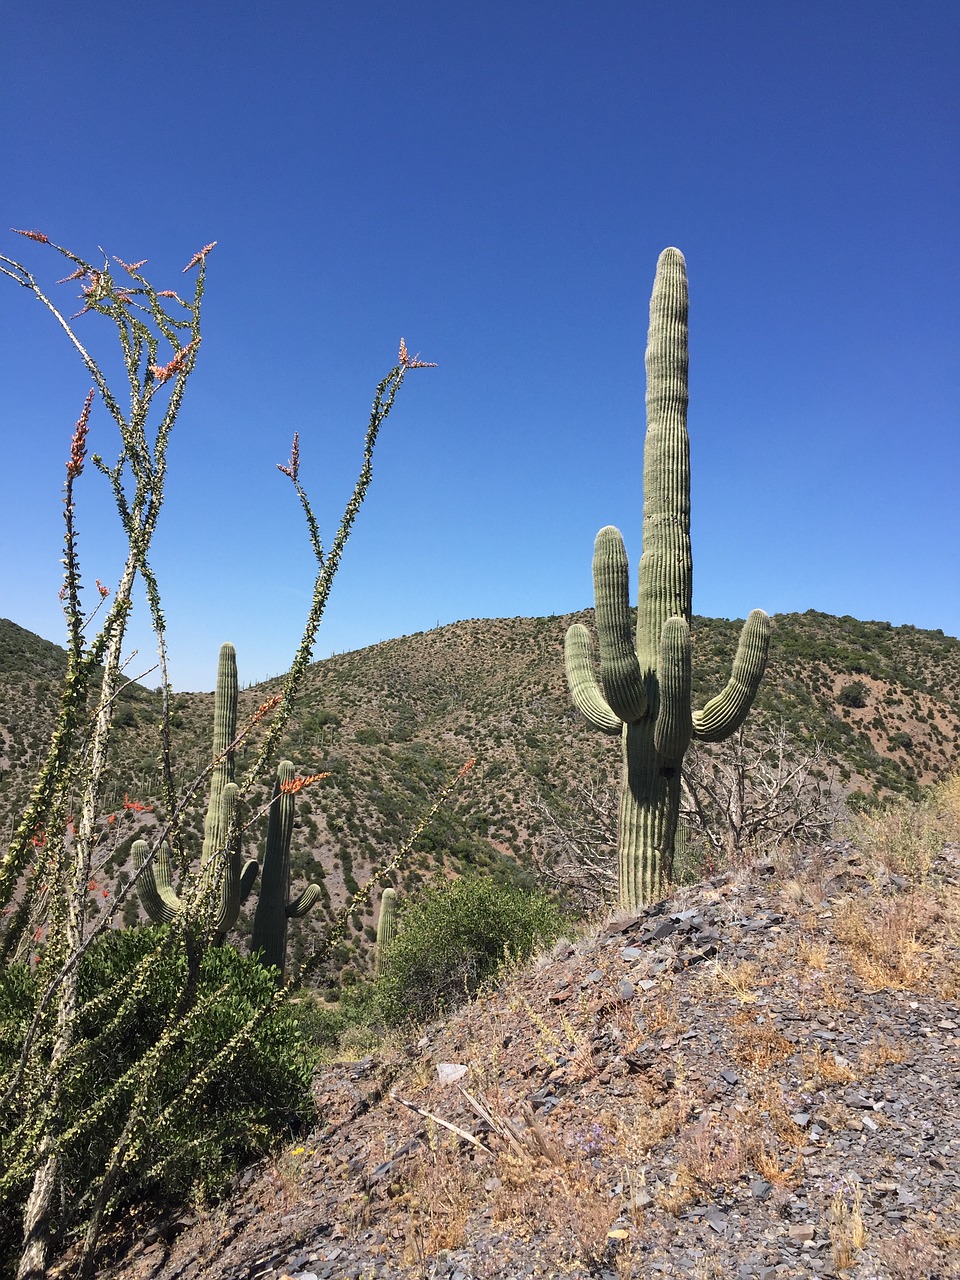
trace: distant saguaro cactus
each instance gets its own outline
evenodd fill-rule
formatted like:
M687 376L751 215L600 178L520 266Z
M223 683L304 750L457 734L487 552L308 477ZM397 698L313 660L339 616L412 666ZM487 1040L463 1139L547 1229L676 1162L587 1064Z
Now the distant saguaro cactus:
M237 733L238 676L234 646L224 643L220 651L214 706L213 763L201 863L203 876L219 885L211 923L216 937L221 941L238 920L240 908L249 895L261 867L255 858L243 862L239 838L233 834L238 789L234 779L234 749ZM319 886L311 883L294 899L288 902L290 873L290 845L295 813L295 796L304 784L325 774L297 780L292 762L284 760L279 763L270 809L259 897L252 930L251 952L284 975L288 918L303 918L323 894ZM136 841L132 851L137 869L143 868L137 884L147 915L156 923L170 923L184 904L173 888L171 853L166 842L160 846L151 863L147 841Z
M239 840L230 838L236 809L238 789L234 781L234 755L232 747L237 730L238 680L235 649L232 644L224 644L220 649L214 705L213 750L209 800L205 818L201 865L208 880L217 880L219 887L212 923L215 934L222 938L236 923L242 903L248 895L259 869L255 859L242 864ZM152 861L148 861L149 847L146 841L136 841L132 850L136 868L140 873L137 886L143 906L151 920L157 923L169 923L181 909L182 903L172 884L172 864L169 846L163 842ZM217 855L226 860L222 867L217 865Z
M573 703L593 728L622 737L622 763L618 847L620 904L627 909L655 899L671 876L680 797L681 765L691 736L708 741L721 741L739 728L748 713L766 665L770 621L762 610L752 612L743 627L730 681L700 712L691 710L691 658L692 558L690 540L689 440L686 427L688 354L687 345L688 295L684 258L676 248L667 248L659 257L651 301L647 355L647 423L643 475L643 536L635 639L629 614L629 568L621 533L611 525L601 529L596 539L593 564L596 621L600 653L600 681L594 674L589 630L577 623L567 633L565 651L567 675Z
M395 936L396 930L396 890L390 886L383 890L380 903L375 951L375 974L378 978L383 970L383 963L385 955Z

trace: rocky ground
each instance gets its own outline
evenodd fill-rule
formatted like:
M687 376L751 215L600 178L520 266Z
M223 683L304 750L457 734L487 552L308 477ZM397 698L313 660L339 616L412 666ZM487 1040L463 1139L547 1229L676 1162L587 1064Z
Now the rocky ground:
M960 1277L960 846L946 845L919 884L870 864L848 844L829 844L784 866L767 865L725 874L629 918L617 916L586 937L567 941L411 1045L328 1067L315 1082L322 1125L306 1141L247 1173L230 1202L198 1219L148 1234L102 1275L111 1280L511 1280L528 1277L778 1280L789 1277L913 1278Z

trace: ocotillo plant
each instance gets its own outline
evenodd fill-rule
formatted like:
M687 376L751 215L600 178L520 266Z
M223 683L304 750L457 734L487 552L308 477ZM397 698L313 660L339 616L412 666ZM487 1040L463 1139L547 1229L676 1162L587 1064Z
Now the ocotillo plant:
M383 890L380 903L375 950L375 974L378 978L383 970L384 958L389 947L394 939L396 931L396 890L390 886Z
M165 1167L169 1153L155 1136L178 1114L206 1111L206 1097L293 985L262 1001L245 1019L242 1032L221 1040L218 1028L186 1047L210 1009L201 997L194 961L202 957L183 910L139 966L135 982L109 986L92 1001L81 997L81 960L105 935L137 885L120 885L95 919L88 917L90 876L103 866L98 846L118 694L126 681L123 656L136 581L142 579L158 648L163 709L159 738L163 806L178 846L177 819L186 802L174 785L169 745L170 701L165 626L158 583L151 567L151 544L163 504L169 442L201 343L200 318L209 243L191 258L184 271L198 270L192 297L155 287L142 275L143 262L87 262L35 230L20 234L71 261L61 285L77 281L86 331L81 335L27 267L0 252L0 274L28 290L54 318L82 360L120 439L113 464L94 452L88 460L106 479L117 509L123 536L122 570L97 634L91 622L111 592L98 584L100 601L90 610L83 601L75 513L76 488L85 467L94 396L88 397L71 441L64 496L64 600L69 653L57 720L27 806L0 865L0 965L17 966L28 947L33 1014L22 1023L0 1089L0 1271L12 1274L15 1218L23 1219L18 1280L40 1280L66 1240L81 1240L70 1261L80 1280L92 1274L102 1227L143 1185L144 1170ZM396 364L377 386L364 438L362 466L329 549L323 547L308 496L300 482L297 437L286 473L304 509L317 567L304 633L250 775L257 782L275 751L297 698L341 556L372 479L374 446L408 370L427 366L401 342ZM156 963L170 957L187 960L181 990L163 996L163 1024L150 1048L112 1079L90 1047L108 1028L127 1016L143 996ZM115 395L94 353L97 319L112 322L120 340L126 393ZM188 902L210 900L221 926L233 915L212 891L225 859L214 857L209 878L189 880ZM76 1158L94 1124L106 1144L83 1176L84 1193L76 1195ZM98 1105L77 1116L78 1080L88 1070L98 1076ZM215 814L221 832L235 825L228 812L234 784L225 780ZM159 1079L168 1068L188 1082L172 1101L165 1100ZM161 860L154 876L158 902L168 899ZM264 1126L251 1120L250 1135Z
M263 963L278 970L281 979L285 973L287 926L288 919L300 919L308 913L320 898L322 891L319 885L311 882L293 901L288 901L290 874L290 846L295 814L295 797L298 781L293 764L285 760L279 763L268 823L268 830L261 875L258 902L253 924L251 954L259 954Z
M687 433L688 295L684 256L675 248L667 248L659 257L651 301L647 354L647 423L643 475L643 543L640 564L636 635L632 634L629 612L629 569L622 536L610 525L597 534L593 563L595 614L600 650L600 681L594 675L589 631L577 623L567 633L565 651L567 676L574 704L593 728L622 737L622 763L618 847L620 905L628 909L656 898L671 875L679 806L682 761L691 736L710 741L721 741L744 723L766 665L770 619L758 609L745 622L728 685L699 711L691 710L691 658L692 558L690 542L689 438Z

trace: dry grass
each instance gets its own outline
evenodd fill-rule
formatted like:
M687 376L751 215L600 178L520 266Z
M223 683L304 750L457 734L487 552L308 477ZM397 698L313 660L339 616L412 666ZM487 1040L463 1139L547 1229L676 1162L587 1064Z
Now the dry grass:
M862 1194L860 1185L841 1185L835 1193L829 1209L829 1229L834 1265L838 1270L851 1267L867 1242L867 1232L862 1213Z
M832 1052L824 1052L819 1044L801 1056L801 1067L804 1077L802 1092L813 1093L831 1085L851 1083L857 1079L857 1074L848 1060Z
M731 1187L747 1169L750 1156L748 1145L741 1130L723 1122L717 1115L707 1112L686 1131L677 1148L681 1163L680 1167L688 1171L698 1185L713 1189Z
M833 937L841 945L846 962L867 988L932 992L945 999L954 998L960 991L953 955L960 936L960 889L940 877L937 863L946 844L960 840L960 774L954 775L919 801L898 800L855 816L846 833L868 860L868 880L874 891L868 895L848 897L836 904L830 924ZM814 959L816 944L810 945L810 960Z
M580 1148L562 1150L553 1139L547 1138L551 1156L504 1153L496 1163L496 1175L487 1182L493 1191L492 1208L494 1220L512 1228L520 1238L529 1233L546 1234L555 1241L558 1254L593 1271L615 1250L617 1237L630 1233L618 1232L610 1236L621 1210L621 1199L613 1194L603 1173L597 1171Z
M643 1028L649 1036L659 1034L676 1035L688 1029L686 1022L679 1012L676 1000L669 1000L663 997L658 997L643 1012Z
M883 1274L893 1280L916 1280L920 1277L940 1277L944 1280L960 1277L960 1254L954 1246L946 1258L935 1242L935 1233L915 1226L895 1238L879 1242L876 1247L876 1253L884 1265Z
M930 894L917 890L891 898L851 898L839 903L832 919L832 932L843 947L850 966L869 989L924 991L928 989L935 962L934 952L941 944L942 935L937 927L942 917L937 904Z
M924 886L929 881L933 865L945 843L960 840L960 773L956 773L919 800L896 800L876 809L858 813L850 825L848 835L867 857L888 873L905 876L915 885Z
M554 1014L557 1025L553 1026L525 997L520 997L515 1007L529 1020L531 1031L531 1042L540 1060L551 1068L563 1059L567 1067L567 1076L570 1081L584 1082L597 1074L598 1069L594 1061L588 1028L591 1022L586 1008L579 1008L580 1017L575 1020L561 1009Z
M708 971L709 987L717 994L724 996L732 996L742 1005L755 1004L759 998L755 988L769 985L770 979L761 980L759 965L754 961L745 961L727 968L717 959L710 966Z
M829 962L829 952L821 939L811 936L803 935L797 942L795 952L795 958L797 965L809 971L827 972Z
M442 1250L458 1248L466 1238L467 1222L478 1193L480 1174L475 1166L464 1158L454 1142L436 1138L433 1134L429 1149L421 1152L408 1168L406 1186L403 1196L404 1222L404 1260L409 1264L423 1264Z
M763 1015L754 1015L744 1011L734 1015L732 1022L736 1032L732 1055L738 1063L760 1074L766 1073L774 1065L784 1061L794 1053L795 1046L773 1026L765 1021Z
M858 1056L857 1065L860 1072L864 1076L872 1074L888 1064L896 1064L906 1061L910 1054L909 1047L905 1043L891 1041L883 1037L879 1037L875 1040L865 1045Z

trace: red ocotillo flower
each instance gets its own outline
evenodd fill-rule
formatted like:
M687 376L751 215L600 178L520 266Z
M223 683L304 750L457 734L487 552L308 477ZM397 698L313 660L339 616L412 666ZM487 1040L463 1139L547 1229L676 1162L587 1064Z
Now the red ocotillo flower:
M204 259L206 255L212 248L216 246L217 242L213 241L195 254L185 268L183 268L183 273L187 272L192 267Z
M76 479L82 472L85 456L89 417L95 392L91 390L87 395L81 415L76 425L71 442L71 454L67 464L67 472L68 480Z
M280 787L281 792L287 794L296 794L309 785L330 776L329 772L322 772L311 775L295 777L289 781L281 782Z

